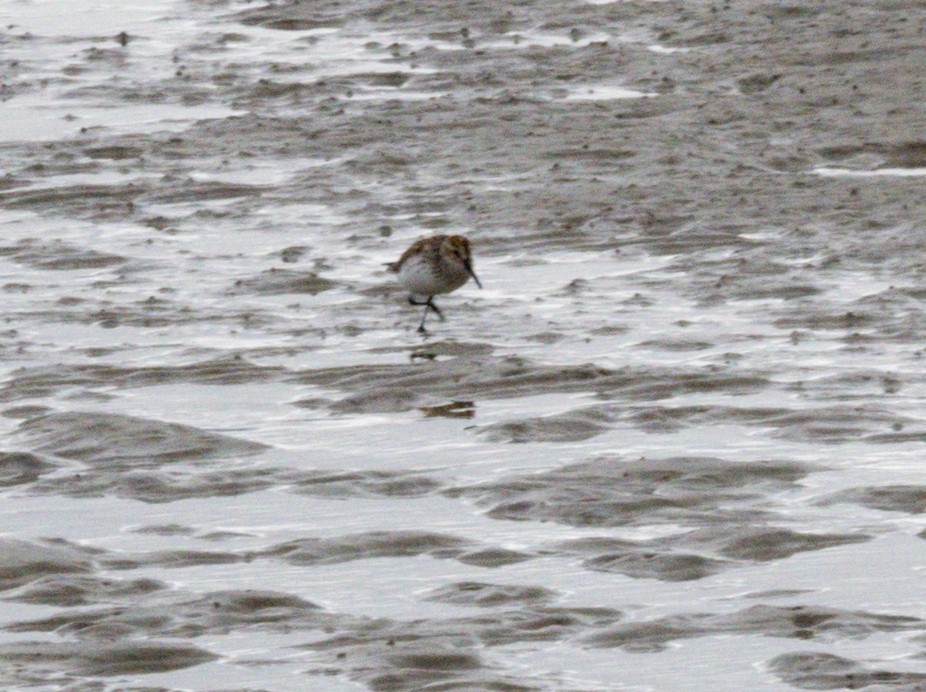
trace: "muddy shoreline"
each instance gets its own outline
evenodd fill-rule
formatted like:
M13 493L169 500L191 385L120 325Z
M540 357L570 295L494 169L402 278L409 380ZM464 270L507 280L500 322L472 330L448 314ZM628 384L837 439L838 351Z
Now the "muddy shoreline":
M489 690L921 688L926 617L918 576L926 556L926 482L920 469L926 417L923 368L926 132L924 21L906 3L630 2L163 2L133 9L88 6L66 24L41 1L1 10L0 159L0 286L6 298L0 403L7 443L0 454L0 591L7 615L0 620L0 683L20 689ZM462 289L441 303L450 318L425 339L384 267L418 236L440 231L470 236L485 291Z

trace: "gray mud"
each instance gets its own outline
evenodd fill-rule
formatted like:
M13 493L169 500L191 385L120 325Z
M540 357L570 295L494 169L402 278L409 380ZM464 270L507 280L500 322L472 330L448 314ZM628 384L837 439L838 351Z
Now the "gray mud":
M0 285L5 307L0 333L0 423L6 435L0 454L0 687L27 690L561 690L924 689L926 519L924 343L926 339L924 21L912 3L871 2L421 1L149 2L130 8L76 0L65 14L43 1L0 5ZM416 237L458 232L471 238L483 291L470 284L438 301L448 318L426 335L385 269Z

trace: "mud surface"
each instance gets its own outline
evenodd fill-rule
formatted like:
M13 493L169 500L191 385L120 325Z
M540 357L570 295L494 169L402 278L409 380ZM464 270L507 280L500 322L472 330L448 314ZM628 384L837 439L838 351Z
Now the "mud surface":
M926 626L922 573L926 558L926 378L924 374L926 239L925 21L909 2L517 2L357 1L72 3L66 17L52 0L0 6L0 290L3 294L0 481L0 686L11 689L126 690L491 690L924 689ZM468 235L485 290L469 285L438 301L448 318L426 336L385 269L416 237L441 232Z

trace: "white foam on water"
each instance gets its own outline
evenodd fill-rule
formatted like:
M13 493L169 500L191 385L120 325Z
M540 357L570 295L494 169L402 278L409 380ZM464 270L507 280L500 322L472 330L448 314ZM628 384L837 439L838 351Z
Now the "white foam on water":
M812 173L825 177L873 178L888 177L921 177L926 176L926 168L898 168L892 167L869 170L862 170L825 166L813 168Z
M647 49L658 54L669 55L679 53L689 52L691 50L686 47L675 47L665 46L658 44L652 44L647 46Z
M0 101L0 141L48 141L76 137L96 128L106 128L119 133L157 131L182 131L195 121L225 118L244 112L214 104L203 104L192 106L157 104L136 104L115 106L91 105L77 101L66 101L50 102L46 96L29 94Z
M618 86L594 85L588 86L578 86L570 87L567 91L566 100L571 101L595 101L629 99L654 97L657 94L627 88Z

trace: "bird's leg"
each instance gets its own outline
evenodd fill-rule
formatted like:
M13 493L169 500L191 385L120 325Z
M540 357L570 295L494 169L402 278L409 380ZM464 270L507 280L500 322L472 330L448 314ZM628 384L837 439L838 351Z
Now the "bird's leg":
M408 300L410 305L419 306L425 306L425 310L420 324L418 330L419 333L426 333L425 327L424 327L427 315L429 310L433 310L437 315L441 321L445 321L445 318L440 310L433 301L433 296L429 296L426 301L416 301L413 296L410 296Z
M430 296L426 304L432 310L435 312L441 321L445 321L445 318L442 313L433 301L433 296Z
M426 301L417 301L413 296L409 296L408 301L410 305L417 306L424 306L425 308L422 319L417 331L422 334L426 333L425 323L428 312L433 306L430 295Z

